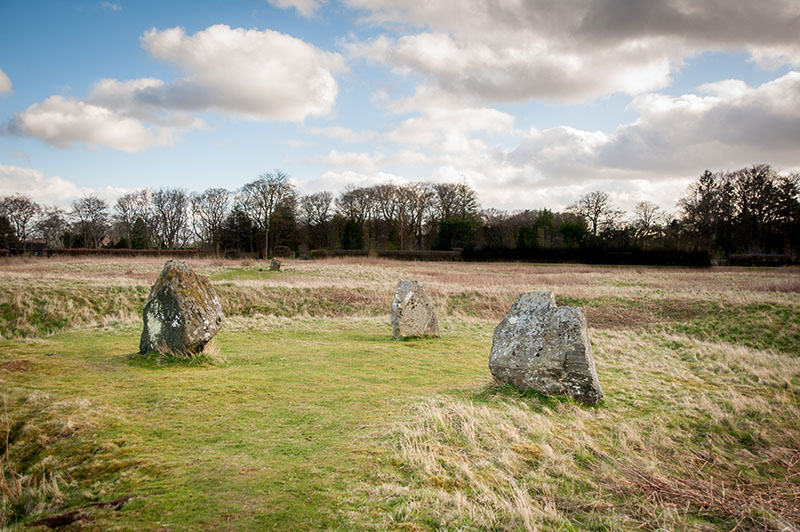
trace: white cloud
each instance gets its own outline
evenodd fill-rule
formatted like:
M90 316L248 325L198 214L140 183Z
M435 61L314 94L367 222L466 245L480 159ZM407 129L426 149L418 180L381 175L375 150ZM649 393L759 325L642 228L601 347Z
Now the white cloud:
M56 146L65 147L72 142L82 142L91 147L101 145L129 152L138 152L154 146L169 146L175 143L181 131L204 127L204 122L188 113L215 111L230 116L254 120L303 121L307 116L327 115L335 104L338 88L332 73L346 70L342 56L323 51L299 39L271 30L260 31L217 25L189 36L180 27L159 31L152 29L142 36L142 46L154 56L176 65L185 75L171 82L153 78L143 78L131 80L102 79L94 85L85 101L54 96L17 114L10 127L12 132L38 138Z
M10 79L4 71L0 68L0 94L8 93L12 92L13 88L12 87L12 83Z
M311 134L327 136L345 143L368 142L388 142L405 145L422 146L444 141L457 142L470 137L474 132L490 135L509 135L514 133L514 116L494 109L482 107L474 107L435 88L422 86L411 97L398 100L384 99L383 103L392 114L414 114L386 132L381 133L370 130L355 131L348 128L337 126L321 128L310 127L305 129Z
M418 108L418 114L379 136L383 144L378 150L359 152L332 151L320 161L329 169L329 185L339 185L333 177L373 177L386 170L411 180L452 181L466 177L485 205L508 209L539 208L563 209L581 195L596 189L608 192L616 204L630 212L638 201L651 200L670 212L688 184L705 169L730 170L765 161L786 172L800 169L797 147L800 143L800 73L793 72L754 88L739 80L726 80L698 87L697 93L675 97L658 94L642 94L630 104L638 119L611 131L587 131L563 126L544 130L533 128L524 132L514 129L513 117L492 109L460 107L459 101L436 97L434 92L421 91L412 98L388 103L388 108L401 113ZM491 132L519 139L516 149L506 148L493 137L477 138L476 134ZM391 152L389 143L399 143L401 148ZM402 147L413 144L414 152Z
M391 182L397 184L402 184L408 182L407 178L388 172L379 171L375 172L361 172L350 170L343 171L327 171L316 178L295 183L305 195L306 194L322 191L340 191L349 185L360 187L366 187Z
M511 163L539 176L533 184L549 189L566 185L584 186L588 183L612 183L609 190L626 198L625 187L635 187L641 196L669 208L691 178L696 177L704 169L721 170L734 169L757 163L768 162L786 170L800 167L797 148L800 143L800 72L791 73L757 87L750 87L737 79L699 86L700 95L690 94L674 97L657 94L642 95L634 100L632 107L639 115L638 119L611 132L591 132L562 127L541 131L534 129L527 133L516 150L507 156Z
M314 145L313 143L305 141L299 140L292 140L294 139L285 141L286 144L291 147L294 148L313 147Z
M117 12L122 10L122 6L119 4L114 3L107 1L102 1L100 4L103 8L108 10Z
M269 3L277 7L285 9L292 8L296 9L300 15L306 18L313 18L316 12L325 1L326 0L268 0Z
M174 117L171 123L150 125L123 112L74 99L57 96L51 96L43 102L34 104L21 113L17 113L11 125L11 132L37 138L57 147L65 148L74 142L84 143L90 148L106 146L130 153L139 152L152 147L173 145L179 133L193 127L201 127L202 123L199 119L184 119Z
M335 104L338 88L333 73L346 71L341 55L323 51L299 39L271 30L248 30L220 25L215 25L188 37L181 27L160 31L153 29L142 36L142 46L153 56L177 65L185 76L168 84L131 89L135 102L174 110L199 111L213 110L231 116L260 120L302 121L309 116L327 115Z
M675 97L660 95L645 95L635 99L631 106L641 117L637 122L621 128L613 134L613 142L602 147L598 154L599 162L607 167L676 171L710 167L730 168L758 162L768 162L778 165L792 166L799 164L797 147L800 143L800 72L791 72L775 80L752 88L740 81L730 80L699 87L705 96L687 95Z
M165 84L162 80L153 78L141 78L127 81L121 81L114 79L101 79L91 89L86 101L92 105L99 106L139 118L152 118L158 115L159 107L142 100L139 95L152 91L162 90Z
M705 51L747 51L759 66L800 65L800 44L797 39L797 28L800 23L800 5L794 0L657 0L633 3L620 0L602 0L553 2L548 0L446 0L422 3L415 0L345 0L349 7L367 12L363 20L399 31L400 37L381 36L366 42L354 40L346 46L350 55L390 65L400 73L413 72L448 92L486 102L512 102L541 99L563 102L582 101L615 93L639 94L664 87L685 59Z
M70 206L71 201L92 193L106 200L111 204L128 190L109 186L97 189L89 187L79 187L72 182L58 176L46 177L44 173L35 169L0 164L0 196L19 194L28 195L37 203L45 205L58 205L66 208Z
M369 152L344 152L333 149L326 156L314 159L330 168L356 170L367 173L374 173L382 171L390 171L395 168L405 169L423 167L430 162L429 156L422 152L410 150L400 150L387 154L379 151Z
M455 142L477 132L493 135L509 134L513 132L515 117L492 108L472 107L451 99L434 90L423 87L412 98L389 103L389 109L398 112L406 112L416 109L419 114L407 119L384 135L384 139L400 144L423 145L442 139L446 139Z
M451 93L489 102L517 102L537 98L569 103L620 92L635 94L669 85L672 65L680 56L677 52L666 56L661 39L650 39L633 46L624 43L612 48L597 48L581 51L555 48L552 44L533 37L522 39L519 43L507 42L497 45L470 38L463 41L444 33L420 33L393 39L382 37L368 43L350 43L346 48L350 55L392 65L400 73L418 72L426 80Z

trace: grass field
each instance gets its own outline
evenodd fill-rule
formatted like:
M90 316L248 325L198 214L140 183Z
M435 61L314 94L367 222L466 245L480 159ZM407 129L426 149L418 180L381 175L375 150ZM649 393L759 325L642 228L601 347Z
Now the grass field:
M198 260L189 264L212 279L229 318L203 363L161 361L137 356L143 302L162 265L160 260L5 259L0 264L0 430L0 528L50 531L43 518L61 517L68 530L800 530L800 269L697 269L508 264L422 263L368 260L285 261L282 272L270 272L261 262ZM583 306L606 399L598 407L586 407L569 400L520 393L492 382L487 368L492 331L514 299L527 290L554 290L559 303ZM392 340L388 313L397 279L418 278L435 301L443 331L441 339Z

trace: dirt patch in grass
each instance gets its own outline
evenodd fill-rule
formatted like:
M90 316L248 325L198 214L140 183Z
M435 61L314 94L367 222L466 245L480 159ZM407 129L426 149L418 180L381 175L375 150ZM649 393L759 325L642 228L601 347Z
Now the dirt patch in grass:
M4 370L10 372L25 372L29 371L35 367L33 363L27 360L12 360L0 363L0 370Z
M590 327L602 329L649 328L671 322L687 320L702 314L704 310L700 304L694 304L686 301L658 299L589 298L558 297L558 304L578 306L582 308Z
M27 527L46 527L52 529L59 529L81 522L88 522L94 520L94 516L85 509L92 508L109 509L113 511L119 511L134 497L130 496L125 496L110 501L94 503L81 508L71 510L49 517L37 520L28 524Z

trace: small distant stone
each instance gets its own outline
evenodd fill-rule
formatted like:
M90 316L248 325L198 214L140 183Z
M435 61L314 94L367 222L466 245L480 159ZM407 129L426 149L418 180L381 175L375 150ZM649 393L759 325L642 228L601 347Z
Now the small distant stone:
M595 404L602 400L603 394L597 376L585 318L580 308L569 306L558 307L552 292L529 292L521 295L511 307L503 320L495 329L489 364L490 371L497 381L509 383L521 390L533 390L550 395L566 395L586 404Z
M149 352L191 354L200 352L204 347L222 327L223 317L221 303L208 278L196 274L184 261L168 260L151 290L143 311L144 327L140 343L140 353L144 354Z
M269 270L272 271L279 271L281 266L281 262L275 258L272 258L270 263Z
M394 338L398 338L421 336L439 336L439 327L435 309L432 302L418 281L413 280L399 280L392 306L391 320Z

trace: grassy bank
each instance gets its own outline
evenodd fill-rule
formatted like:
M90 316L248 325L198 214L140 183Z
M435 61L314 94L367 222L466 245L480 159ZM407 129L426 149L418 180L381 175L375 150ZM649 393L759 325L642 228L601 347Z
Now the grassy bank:
M216 341L216 362L169 364L136 356L141 304L162 263L145 260L128 264L86 260L63 264L44 261L3 265L2 303L37 296L57 314L59 302L75 299L72 315L94 309L62 326L37 330L27 318L10 311L0 349L0 389L6 403L0 426L8 428L8 457L3 463L8 494L0 495L0 520L13 530L69 511L70 529L93 530L354 530L780 530L800 524L800 374L797 270L697 270L560 266L454 264L443 270L440 265L375 261L289 262L280 274L259 271L259 263L200 262L194 266L211 277L232 314ZM595 408L496 386L487 369L492 330L515 295L529 289L555 289L560 301L585 306L605 401ZM387 311L396 279L407 276L422 279L441 311L442 339L392 341ZM118 315L103 320L104 309L117 309ZM42 523L29 529L50 530Z
M800 268L755 269L720 268L704 270L679 268L593 267L582 265L480 264L407 263L395 261L340 259L314 262L286 261L282 272L270 272L260 261L194 261L192 266L212 279L227 316L260 316L337 318L345 316L378 317L387 313L397 279L413 277L422 280L443 317L499 320L520 292L531 290L553 290L561 304L581 305L593 329L662 329L704 340L722 339L760 349L774 349L789 353L800 353L800 334L794 324L800 321ZM39 337L65 330L139 322L145 298L163 263L157 259L141 259L116 262L88 259L65 262L48 259L13 259L0 263L0 338Z

